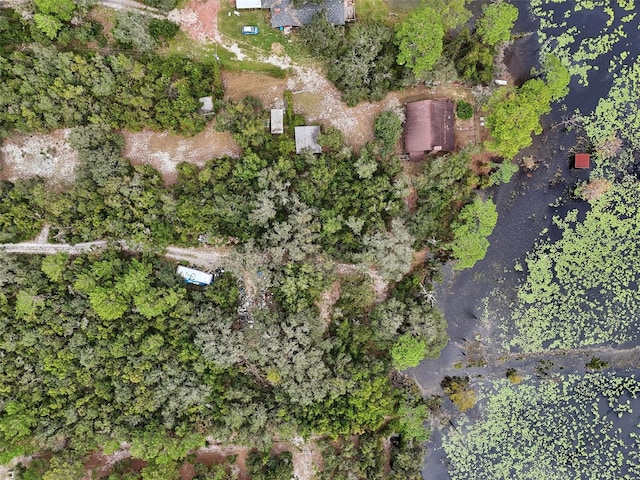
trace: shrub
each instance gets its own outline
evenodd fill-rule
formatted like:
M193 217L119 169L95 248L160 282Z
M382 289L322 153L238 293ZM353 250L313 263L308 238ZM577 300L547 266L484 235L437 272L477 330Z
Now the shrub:
M150 35L158 42L161 43L168 40L174 38L180 29L179 25L169 20L163 19L158 19L152 18L149 22L149 27L148 27Z
M168 11L176 7L177 3L177 0L142 0L143 3L152 7L158 8L165 11Z
M456 115L459 119L464 120L468 120L472 118L474 113L474 109L472 105L465 101L461 100L456 102Z
M398 370L403 370L410 367L416 367L425 356L426 348L426 343L424 340L413 337L410 333L406 333L397 339L391 350L392 362L393 366Z
M506 372L506 376L509 381L513 384L515 385L520 383L523 381L523 377L517 373L516 369L512 368L508 368Z
M485 201L478 197L473 202L463 207L458 217L452 224L452 231L454 235L454 239L450 246L453 257L459 260L454 267L455 271L473 267L475 263L485 257L489 244L487 237L491 235L496 224L498 216L495 205L491 199Z
M474 390L469 387L470 380L468 376L464 377L455 376L453 377L447 376L441 381L441 386L454 404L461 412L468 410L474 406L476 401L476 395Z
M380 140L382 146L383 154L387 155L393 151L402 133L402 121L393 111L383 111L376 118L374 128L374 132L376 139Z
M609 363L600 359L596 357L592 357L590 361L585 365L587 369L594 370L600 370L605 369L609 367Z

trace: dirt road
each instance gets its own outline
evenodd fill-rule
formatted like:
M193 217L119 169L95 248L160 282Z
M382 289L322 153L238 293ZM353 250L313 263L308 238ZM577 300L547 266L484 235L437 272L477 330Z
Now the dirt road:
M143 13L149 16L162 19L167 17L167 14L158 9L154 8L133 0L102 0L98 3L106 7L121 10L133 11L139 13Z
M0 244L0 250L6 253L19 254L52 255L58 253L66 253L70 255L78 255L95 250L102 250L115 243L125 250L135 250L126 245L125 241L110 242L104 241L97 241L75 244L60 244L42 243L38 241L28 242L10 244ZM169 246L166 250L165 257L172 260L185 261L193 265L206 269L214 269L221 266L224 259L228 256L228 252L217 250L211 247L189 248L182 248L173 246Z
M127 245L125 241L108 242L103 240L76 244L59 244L43 243L43 234L39 234L35 241L10 244L0 244L0 251L13 254L52 255L58 253L66 253L70 255L78 255L95 250L102 250L115 243L125 250L136 250ZM230 249L222 249L211 247L194 247L188 248L173 246L168 246L164 255L167 259L187 262L191 265L207 270L213 270L223 266L230 253ZM344 264L336 264L336 273L343 275L357 273L367 273L373 281L373 288L377 304L383 302L387 296L387 283L374 268L368 268L364 265ZM50 227L45 225L43 233Z

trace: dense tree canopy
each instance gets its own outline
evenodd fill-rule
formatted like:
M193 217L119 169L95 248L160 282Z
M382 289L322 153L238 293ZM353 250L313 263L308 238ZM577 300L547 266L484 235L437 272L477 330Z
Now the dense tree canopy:
M479 19L477 25L477 31L483 42L490 46L505 42L509 40L513 26L518 17L518 8L504 1L499 1L483 7L483 14Z
M410 13L406 20L397 26L396 33L396 41L399 47L399 51L397 59L398 64L405 65L418 77L432 68L441 55L443 50L444 29L441 17L431 7L424 7Z
M30 50L16 52L0 60L0 135L14 129L25 131L47 131L64 126L71 127L93 123L102 123L115 128L138 130L144 127L169 130L189 134L195 133L204 127L204 120L200 113L199 96L221 95L221 85L217 66L200 64L181 58L148 57L135 59L123 54L107 56L58 51L54 48L33 46Z
M396 62L397 50L393 40L393 28L387 24L376 22L358 22L345 30L341 27L335 27L329 23L324 15L320 14L315 17L313 22L301 28L299 37L312 54L328 61L327 76L343 94L344 101L351 106L365 100L381 100L384 94L396 85L400 76L399 68Z
M126 241L85 255L0 256L0 373L0 460L47 449L55 452L20 470L26 478L79 478L87 452L115 453L125 441L132 456L147 462L139 475L143 479L179 479L181 462L204 444L206 435L261 449L248 455L247 466L253 478L290 478L290 454L270 455L273 439L327 434L345 451L327 447L322 478L420 478L422 422L428 413L420 395L401 387L390 369L414 366L424 357L436 357L447 341L445 320L425 295L431 279L413 255L428 240L442 257L466 216L458 214L477 182L465 153L433 161L411 182L393 155L403 120L395 112L383 112L375 122L375 141L353 152L336 129L324 129L319 138L322 153L296 155L292 128L305 122L287 101L284 135L271 135L265 125L269 114L256 99L223 102L218 66L149 53L178 30L171 22L120 12L114 18L109 47L139 51L134 54L84 53L83 42L102 41L99 24L87 23L74 3L40 1L38 27L57 42L51 47L21 44L44 35L16 17L10 33L0 31L16 51L0 57L0 133L44 131L65 127L73 129L68 137L80 160L74 184L63 190L48 190L41 179L0 183L0 240L7 243L33 238L46 222L51 227L49 241L73 243L101 239ZM348 28L333 28L320 18L299 35L311 50L326 58L329 78L341 89L346 103L382 98L410 69L419 77L441 54L444 31L465 21L464 1L431 1L426 9L430 23L417 15L395 35L390 24L360 22ZM231 132L242 153L211 160L201 167L181 163L175 184L165 185L159 173L149 166L132 166L123 155L124 139L116 130L147 128L193 134L205 126L197 97L214 95L218 128ZM228 252L210 287L186 286L162 255L167 244L193 245L221 245ZM229 464L195 468L199 478L234 478ZM431 35L417 46L402 42L422 24ZM111 473L116 480L131 477L126 460ZM410 211L403 200L413 186L418 200ZM173 0L150 0L156 6L169 9ZM398 67L398 55L405 55L406 68Z
M452 226L454 237L451 247L453 256L459 260L453 268L458 269L471 268L476 262L484 257L489 246L489 242L486 238L492 233L497 221L498 216L495 205L491 199L483 200L478 196L473 202L467 205L462 209L458 218Z
M463 24L472 17L472 13L465 7L469 0L425 0L424 5L432 9L441 20L445 30L455 29Z
M487 119L487 126L491 132L492 140L488 143L488 147L508 159L513 158L519 151L532 143L531 133L539 134L542 130L539 118L551 110L551 102L560 99L567 93L570 76L567 70L557 58L550 57L545 60L546 69L544 73L546 80L538 78L530 79L519 88L505 88L496 90L491 98L487 107L490 112Z

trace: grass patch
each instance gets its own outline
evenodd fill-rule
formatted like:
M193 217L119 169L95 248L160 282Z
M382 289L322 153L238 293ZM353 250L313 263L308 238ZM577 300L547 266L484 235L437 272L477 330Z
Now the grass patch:
M249 10L240 12L239 16L234 14L234 8L221 8L218 18L218 27L221 34L238 45L246 54L255 58L260 55L266 56L279 52L285 53L295 61L305 60L306 55L302 46L296 41L294 35L286 36L279 30L272 27L270 23L270 15L268 10ZM257 26L259 30L259 35L244 35L240 32L243 26Z
M264 73L279 78L285 78L288 72L274 65L251 60L238 61L234 53L233 53L216 44L209 43L205 44L200 43L192 39L181 30L165 49L160 53L171 54L188 57L203 63L209 63L217 61L216 54L224 70L233 71L247 71L259 73Z
M393 24L403 20L411 11L420 6L422 0L355 0L355 6L356 16L359 21L378 22L385 22Z
M397 13L402 17L412 11L421 6L423 0L384 0L388 10L392 13Z
M356 0L355 4L356 6L356 15L359 20L376 21L386 21L389 17L389 6L382 0Z

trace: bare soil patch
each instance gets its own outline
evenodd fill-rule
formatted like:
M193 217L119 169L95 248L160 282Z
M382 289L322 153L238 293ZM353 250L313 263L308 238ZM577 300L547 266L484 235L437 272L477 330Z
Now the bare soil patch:
M416 268L424 263L430 251L429 247L424 247L423 249L415 252L414 253L412 261L412 270Z
M374 266L364 270L364 265L352 264L336 264L336 273L343 275L347 275L357 273L364 273L370 276L370 277L373 282L373 290L376 304L384 302L387 297L387 292L388 284L376 270L375 270Z
M85 460L84 464L85 470L85 474L82 480L89 480L99 478L103 478L109 476L115 464L123 460L130 458L131 456L128 450L124 449L117 451L110 455L105 455L100 451L96 451L90 454Z
M322 468L322 453L313 439L309 439L298 449L291 449L293 457L293 469L294 477L299 480L311 480L316 478L316 472Z
M199 450L196 456L196 462L204 464L210 467L213 465L222 464L226 463L227 457L221 453L217 451L209 450L208 448Z
M88 19L94 20L100 23L103 28L103 32L102 32L109 41L113 41L112 30L115 25L115 13L113 9L103 6L97 5L91 9L88 15Z
M42 177L51 185L61 187L71 184L75 177L75 169L79 162L77 152L70 145L67 139L71 129L56 130L49 135L37 134L17 134L4 141L0 150L0 179L14 181L19 178Z
M405 198L404 196L403 201L407 207L410 212L413 213L415 212L417 204L418 196L416 188L412 186L412 187L409 188L409 193Z
M332 308L339 298L341 292L340 285L341 285L339 280L335 280L331 286L331 288L327 290L322 293L320 299L315 303L318 308L320 316L325 322L328 325L330 321Z
M209 124L205 130L192 137L184 137L166 132L153 132L149 131L137 132L123 132L126 142L124 156L130 160L133 165L148 164L152 166L162 174L165 184L175 183L177 177L176 167L180 162L187 162L201 167L209 160L227 155L237 157L242 153L229 132L215 132L214 124Z
M238 480L248 480L249 478L246 468L246 459L252 448L236 445L230 445L224 446L220 444L215 444L213 439L208 439L209 443L209 446L199 449L197 453L196 461L204 463L210 466L216 463L224 463L229 455L235 455L236 457L235 465L238 470Z
M483 152L472 157L470 167L472 171L478 175L488 175L491 170L490 162L493 160L494 154L490 152Z
M467 146L479 143L480 138L479 127L479 122L477 125L475 116L471 119L467 120L463 120L456 118L455 123L455 141L456 147L458 150Z
M238 101L248 96L252 96L260 99L266 108L282 108L284 105L283 93L287 88L287 80L273 77L265 74L246 72L236 72L222 71L222 78L226 99L230 99Z
M180 466L179 473L182 480L190 480L194 478L196 476L197 472L195 466L187 462Z
M172 10L168 15L169 19L179 24L182 30L186 32L189 37L199 42L213 41L217 42L221 42L221 38L217 26L217 17L222 0L190 0L184 8Z

